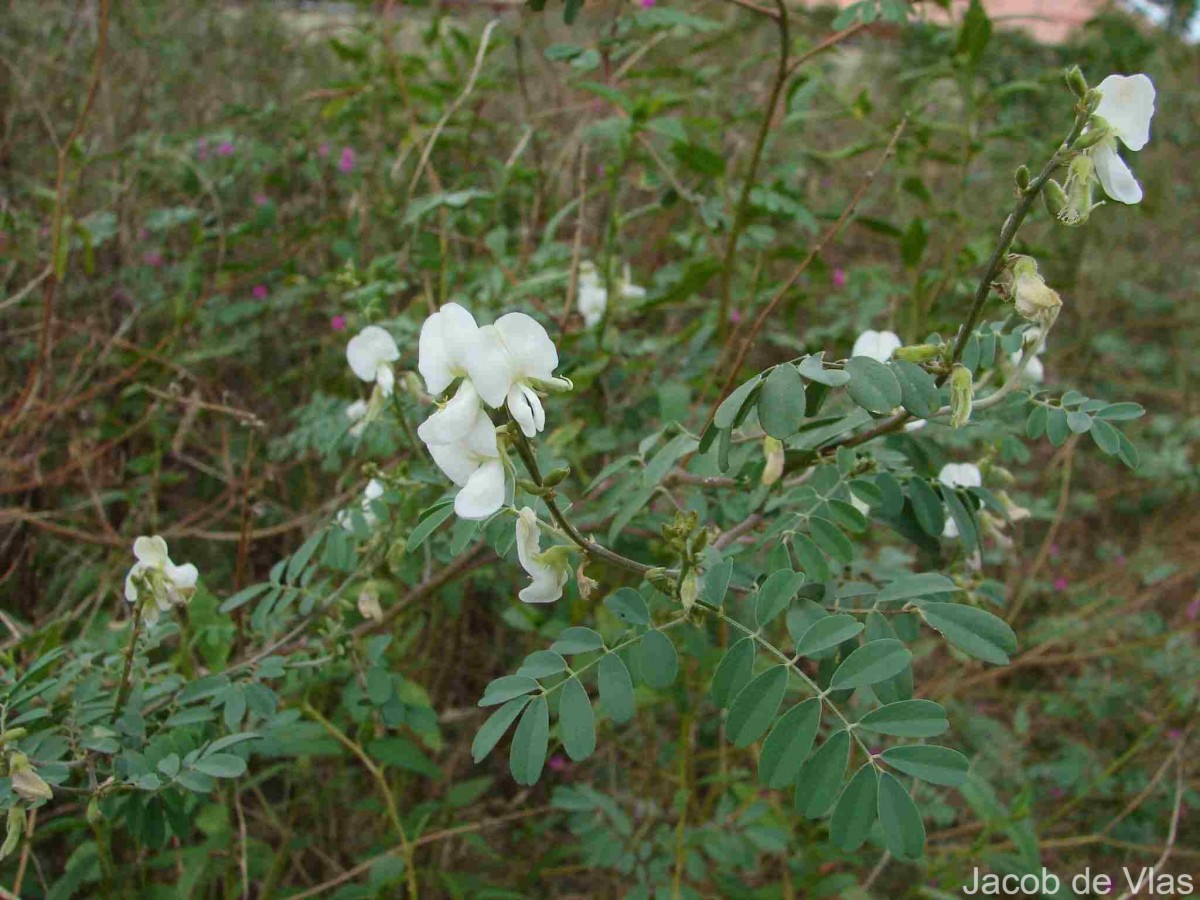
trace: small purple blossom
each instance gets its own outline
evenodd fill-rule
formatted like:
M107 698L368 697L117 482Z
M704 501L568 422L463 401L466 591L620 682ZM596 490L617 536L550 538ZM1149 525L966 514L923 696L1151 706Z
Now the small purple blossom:
M138 236L139 240L145 241L149 239L150 233L148 229L144 227L139 228Z
M330 321L331 328L335 331L342 331L346 329L347 325L347 318L343 315L339 314L333 316Z
M1050 796L1056 799L1060 799L1065 796L1065 791L1061 787L1057 786L1052 786L1049 790Z
M833 273L833 283L836 288L844 288L847 282L847 277L845 271L840 268L836 268Z
M324 141L318 147L317 152L319 157L324 158L328 157L331 151L330 142Z
M740 311L735 309L730 312L729 316L729 320L734 324L740 324L742 320L742 315Z
M1185 612L1186 616L1189 620L1194 621L1200 616L1200 594L1188 604Z
M225 157L232 156L236 150L233 143L229 141L221 142L216 151L218 156Z
M1118 553L1114 560L1117 566L1122 568L1126 566L1127 562L1126 556L1122 553Z
M252 290L253 297L257 299L265 299L268 295L269 291L265 284L256 284Z
M143 254L142 260L144 264L153 268L161 268L164 263L164 259L161 253L156 250L151 250Z
M1053 586L1056 591L1061 593L1067 591L1069 586L1069 582L1067 578L1060 576L1053 581Z
M1167 738L1173 743L1179 743L1183 738L1183 731L1177 728L1172 728L1167 731Z
M645 9L649 9L654 7L656 3L656 0L640 0L640 5Z
M260 192L254 195L254 204L259 207L265 206L270 202L269 197L265 194Z
M561 755L556 754L550 757L547 764L551 771L558 773L565 772L569 767L567 760Z
M347 174L355 170L356 165L356 157L354 149L348 146L342 148L338 164L338 170L344 174Z
M1050 557L1055 558L1061 555L1061 550L1060 546L1056 543L1052 543L1049 548L1049 553Z

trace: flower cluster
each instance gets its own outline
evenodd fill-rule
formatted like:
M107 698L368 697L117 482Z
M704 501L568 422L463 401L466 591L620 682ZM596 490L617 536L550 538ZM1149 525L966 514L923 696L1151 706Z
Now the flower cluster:
M606 312L608 303L608 293L595 265L589 261L585 261L580 264L578 281L577 300L578 309L588 329L594 327L602 321ZM626 264L621 278L618 283L619 294L622 299L633 300L645 299L646 290L632 282L630 267Z
M491 325L479 326L469 311L455 303L448 303L426 320L420 332L418 369L430 394L444 396L457 380L459 385L453 396L419 426L417 432L438 466L460 489L455 499L455 511L462 519L488 519L505 501L505 469L495 428L486 409L505 409L526 437L533 437L545 428L546 418L539 394L554 390L570 390L571 382L553 374L558 365L558 352L546 331L535 319L523 313L507 313Z
M186 603L195 592L198 578L198 569L192 564L175 565L169 557L167 543L159 536L141 536L134 541L133 550L137 562L130 569L125 580L124 597L130 604L142 604L142 614L146 621L152 623L158 620L160 612L167 612L174 606L180 606Z
M353 423L350 429L350 436L358 437L370 422L377 417L387 399L393 394L395 386L395 375L393 365L400 357L400 351L392 335L380 326L373 325L365 328L348 342L346 349L347 360L354 374L361 380L373 385L370 401L358 400L346 408L346 416Z

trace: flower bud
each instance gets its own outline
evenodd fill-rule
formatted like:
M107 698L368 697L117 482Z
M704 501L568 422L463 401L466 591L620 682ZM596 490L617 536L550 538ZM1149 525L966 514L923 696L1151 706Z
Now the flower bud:
M656 588L669 595L674 593L675 587L675 583L664 568L656 567L647 571L645 574L646 579Z
M1093 112L1100 104L1102 97L1101 91L1095 88L1090 88L1087 92L1083 99L1083 103L1089 113Z
M691 569L684 577L680 586L680 597L683 608L685 612L690 611L695 604L698 597L698 579L695 570Z
M1030 172L1027 166L1023 164L1017 168L1015 175L1015 182L1018 189L1023 192L1028 189L1030 182Z
M21 739L27 734L27 729L20 727L15 728L11 728L0 734L0 745Z
M1066 71L1065 76L1066 83L1072 92L1078 98L1082 100L1087 96L1089 88L1085 79L1079 66L1075 65Z
M366 588L359 593L357 600L357 609L364 619L380 623L383 619L383 613L377 593L371 588Z
M559 484L569 475L571 471L569 467L560 467L552 470L543 477L543 485L546 487L553 487Z
M973 403L973 385L971 371L960 364L955 364L950 376L951 408L951 426L956 429L962 427L970 420Z
M103 813L101 809L98 796L93 795L89 801L86 810L86 818L89 824L93 826L97 826L103 823L104 819Z
M0 848L0 859L4 859L16 849L25 830L26 816L24 806L14 805L9 809L7 817L7 833L3 844Z
M782 442L771 436L764 437L763 450L766 462L761 478L761 482L765 487L776 483L782 475L785 461L785 454Z
M918 345L904 346L893 351L892 358L915 363L920 363L930 361L939 357L944 349L940 344L920 344Z
M1067 196L1061 185L1051 178L1045 185L1042 192L1042 198L1045 206L1050 215L1059 220L1062 213L1067 204Z
M1014 303L1018 313L1028 320L1035 323L1047 330L1057 317L1062 304L1059 294L1048 286L1038 272L1036 261L1027 256L1016 255L1010 258L1009 265L1000 281L1001 288Z
M1073 145L1073 149L1081 151L1092 147L1109 137L1111 133L1111 127L1103 118L1092 116L1085 130L1076 140Z

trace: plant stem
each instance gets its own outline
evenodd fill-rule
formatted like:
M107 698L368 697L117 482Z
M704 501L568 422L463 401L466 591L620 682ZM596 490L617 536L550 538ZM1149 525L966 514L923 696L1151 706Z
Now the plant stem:
M134 607L132 627L129 642L126 648L122 675L110 722L116 722L128 697L131 687L130 677L133 657L142 622L142 605L140 601Z

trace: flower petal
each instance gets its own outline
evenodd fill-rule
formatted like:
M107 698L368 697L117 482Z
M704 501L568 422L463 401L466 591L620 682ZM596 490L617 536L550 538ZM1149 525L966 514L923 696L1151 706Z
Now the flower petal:
M386 363L379 366L376 373L376 383L384 397L391 397L394 391L395 379L394 371L391 365Z
M346 417L354 422L361 420L366 414L368 410L368 404L364 399L359 399L346 407L345 412Z
M489 325L478 329L473 352L466 362L467 373L480 397L488 407L500 408L504 403L510 387L514 380L514 365L503 338L495 325Z
M1149 77L1143 74L1136 74L1131 76L1109 75L1097 87L1101 94L1101 100L1095 111L1095 115L1107 121L1117 136L1130 150L1140 151L1149 140L1149 126L1155 111L1155 88Z
M534 577L531 584L521 590L518 596L521 601L527 603L552 603L561 598L568 573L564 571L546 569L546 574L540 577Z
M501 461L497 458L483 463L470 477L455 498L455 512L461 519L480 520L488 518L503 506L505 498L505 483L504 470Z
M529 507L524 507L519 511L516 523L516 538L515 542L519 561L523 569L534 578L541 571L542 567L535 567L534 559L540 552L540 529L534 511Z
M479 397L470 380L464 380L452 399L441 409L433 414L418 426L417 435L427 444L449 444L463 439L473 430L481 413Z
M853 345L851 356L865 356L881 362L887 362L891 357L892 353L903 344L895 333L888 331L876 331L868 329L860 334Z
M427 448L435 463L448 478L455 484L461 487L465 485L470 477L475 472L479 465L477 460L468 450L464 443L459 442L450 444L427 444Z
M558 355L553 342L543 326L527 314L517 312L506 314L497 320L494 327L500 335L513 363L514 380L523 380L529 378L550 379L558 363Z
M142 572L146 568L145 564L140 562L134 564L130 569L126 577L124 589L124 596L127 602L132 603L136 603L138 598L138 591L135 580Z
M348 363L356 376L366 382L376 382L379 365L399 359L400 353L395 341L387 331L378 326L368 326L348 342L346 352Z
M1114 142L1106 141L1096 146L1093 151L1093 157L1096 173L1106 194L1113 199L1126 204L1138 204L1143 197L1142 189L1128 167L1118 154Z
M194 564L189 563L180 565L169 564L165 569L166 578L178 589L191 589L195 587L198 579L198 569Z
M948 487L982 487L982 475L980 469L973 463L947 463L940 471L938 477L939 482Z
M164 539L157 535L152 537L146 536L141 536L136 539L133 548L135 558L146 567L160 568L169 561L167 544Z
M507 396L507 407L514 419L527 437L533 437L545 427L545 416L544 409L538 396L531 388L522 384L514 384L510 389Z
M423 323L419 339L418 358L418 369L423 378L430 393L438 395L445 391L453 380L466 374L466 364L471 354L478 327L471 313L457 303L447 303Z

